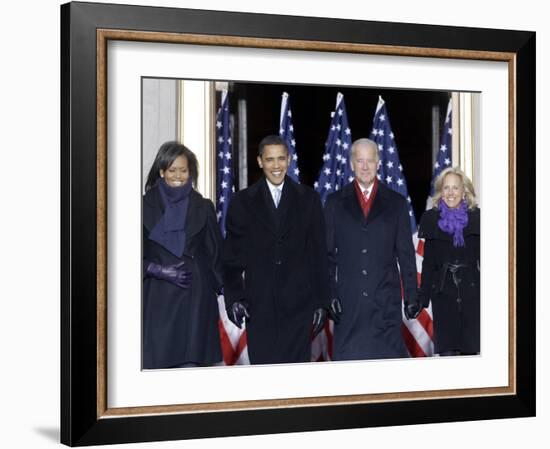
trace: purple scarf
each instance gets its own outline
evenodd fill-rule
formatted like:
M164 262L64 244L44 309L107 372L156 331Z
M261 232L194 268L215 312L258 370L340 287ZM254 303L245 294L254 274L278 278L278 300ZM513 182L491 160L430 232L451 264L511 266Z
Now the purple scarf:
M465 244L463 234L463 229L468 225L467 202L463 199L457 208L449 208L442 198L439 202L440 218L438 222L439 228L446 233L453 236L453 243L454 247L463 247Z
M174 255L181 258L185 247L186 239L185 228L186 218L189 201L189 194L192 188L192 183L190 179L183 186L177 187L170 187L163 178L160 178L157 183L162 201L164 205L164 213L161 219L157 223L149 235L149 239L158 243Z

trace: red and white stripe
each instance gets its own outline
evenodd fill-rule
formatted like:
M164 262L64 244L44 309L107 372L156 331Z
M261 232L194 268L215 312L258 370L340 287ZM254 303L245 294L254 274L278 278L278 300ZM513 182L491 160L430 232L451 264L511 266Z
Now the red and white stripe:
M317 362L328 361L332 360L333 342L334 322L331 320L327 320L322 331L313 339L311 349L311 362Z
M407 320L403 314L402 334L407 348L412 357L428 357L433 356L434 349L433 340L433 323L431 305L427 308L422 310L417 318L413 320ZM312 341L312 354L311 361L328 361L332 359L334 323L328 319L325 327L321 333ZM418 239L418 233L413 234L413 242L415 249L418 285L420 285L424 247L424 239Z
M246 365L250 364L247 347L247 333L244 323L242 329L240 329L231 322L228 317L226 311L224 298L223 294L218 296L219 319L218 323L223 357L223 364L228 365Z
M403 323L402 330L405 343L409 352L412 357L428 357L433 355L434 346L433 345L433 323L431 305L427 309L422 310L417 318L413 320L408 320L403 316ZM413 234L413 241L415 248L417 271L417 277L418 285L420 285L422 266L424 251L424 239L418 239L418 233Z
M220 294L218 298L219 314L219 327L223 357L223 365L245 365L250 364L247 348L247 335L245 327L241 330L228 319L225 307L224 296ZM403 316L402 332L408 351L412 357L428 357L433 355L433 323L431 305L427 309L423 309L416 320L408 320ZM332 361L334 322L328 319L323 330L312 340L311 357L311 362ZM424 240L417 237L416 232L412 239L416 250L416 257L418 284L420 284L424 246Z

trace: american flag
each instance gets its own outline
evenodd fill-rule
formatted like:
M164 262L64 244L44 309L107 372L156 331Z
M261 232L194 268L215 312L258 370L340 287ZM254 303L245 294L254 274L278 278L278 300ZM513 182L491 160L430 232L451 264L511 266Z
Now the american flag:
M448 105L446 113L446 117L440 141L441 144L437 154L433 169L430 195L426 203L426 210L432 208L432 198L434 194L434 189L435 181L441 172L446 168L452 166L452 99L450 99ZM431 302L426 310L425 308L417 319L421 321L431 337L433 334L432 313ZM419 274L419 284L422 269L422 265L424 250L424 239L419 239L416 249L417 266L417 270ZM432 352L425 355L433 355L433 344L432 347Z
M217 112L216 121L216 151L217 155L216 178L216 185L217 219L224 238L226 233L225 226L226 213L234 190L232 168L232 144L229 119L229 98L227 90L222 90L222 96L221 105Z
M224 238L226 233L225 223L228 206L234 191L232 159L232 144L229 119L229 98L227 90L222 90L221 105L217 112L216 119L216 207L217 219ZM223 293L218 296L219 319L218 323L224 364L228 365L241 364L249 364L247 348L247 338L246 331L235 326L227 317Z
M330 319L325 322L323 330L313 339L311 349L311 362L317 362L328 361L332 360L333 337L334 333L334 322Z
M423 251L423 245L419 245L417 226L402 166L399 159L398 151L384 100L380 96L373 121L372 138L378 146L380 159L377 176L379 181L406 198L409 204L409 212L411 233L416 251L416 258L418 278L420 277L422 258L419 249ZM403 324L402 329L405 342L409 353L414 357L431 356L433 352L433 323L429 312L424 309L415 320L407 320L403 315Z
M294 138L294 128L292 120L292 113L290 103L289 94L283 91L281 103L280 124L279 133L280 137L284 139L288 149L290 158L290 164L288 168L287 175L295 182L299 183L299 170L297 162L298 158L296 150L296 142Z
M351 131L349 127L343 93L338 93L337 95L335 111L331 113L331 121L330 128L327 140L325 144L325 152L323 156L323 165L320 172L318 180L314 184L315 190L319 193L324 204L328 195L333 192L338 190L346 184L354 180L349 161L352 141Z
M446 117L440 141L441 144L434 164L431 185L430 196L433 198L435 181L441 172L445 169L452 166L452 99L450 99L448 105L446 113Z
M337 94L335 111L331 113L331 123L323 157L323 163L318 180L314 185L315 190L320 194L323 204L329 194L339 189L354 179L349 161L351 152L352 137L348 122L346 109L343 94ZM323 329L312 342L311 361L321 361L332 360L332 347L334 324L331 320L327 320Z
M380 160L377 174L378 180L386 185L406 198L409 204L409 213L411 229L413 235L417 230L416 222L411 203L411 199L408 193L407 185L402 166L400 162L398 152L384 100L380 96L373 121L373 128L371 132L372 139L378 146Z

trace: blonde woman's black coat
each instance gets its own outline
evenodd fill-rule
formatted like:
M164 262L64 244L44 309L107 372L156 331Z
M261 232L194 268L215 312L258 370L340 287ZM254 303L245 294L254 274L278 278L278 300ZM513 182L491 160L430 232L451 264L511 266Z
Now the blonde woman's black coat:
M476 208L468 211L468 224L463 231L465 247L453 247L453 237L440 229L437 224L441 214L438 209L432 209L425 212L422 217L419 230L419 238L425 238L420 295L425 307L431 300L433 317L435 353L457 351L474 354L480 352L480 210ZM462 265L456 272L454 278L448 264Z
M163 265L170 265L185 261L185 268L192 271L192 285L187 291L169 282L144 276L142 311L143 365L145 369L174 367L189 364L213 364L222 360L218 323L217 291L221 288L221 276L220 255L222 239L212 202L204 198L194 190L190 190L187 216L185 226L186 242L182 258L177 257L162 246L148 238L149 234L163 215L165 209L157 186L153 187L143 196L143 253L144 267L147 262L154 262Z

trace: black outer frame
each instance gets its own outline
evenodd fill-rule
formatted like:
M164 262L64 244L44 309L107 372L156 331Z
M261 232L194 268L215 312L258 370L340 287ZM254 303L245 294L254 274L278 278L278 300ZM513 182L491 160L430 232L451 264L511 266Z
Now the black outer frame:
M535 416L535 67L535 33L531 32L317 18L89 3L69 3L61 6L61 330L61 442L71 446L307 431ZM96 77L96 32L98 28L221 35L434 48L510 52L516 54L516 110L517 176L516 226L516 311L517 343L516 366L517 394L512 395L293 408L107 418L97 418L97 294L96 273L97 229L96 158L97 154Z

